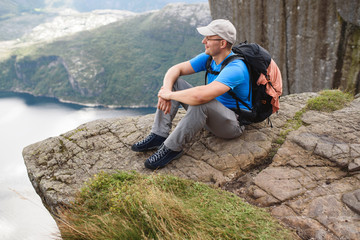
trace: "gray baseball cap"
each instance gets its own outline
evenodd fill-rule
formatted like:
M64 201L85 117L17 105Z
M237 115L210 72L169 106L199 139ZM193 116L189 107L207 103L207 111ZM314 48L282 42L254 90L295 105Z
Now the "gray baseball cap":
M218 20L213 20L210 24L204 27L198 27L197 30L201 35L206 36L210 36L217 35L232 44L234 44L236 40L236 30L234 26L229 20L221 19L216 19Z

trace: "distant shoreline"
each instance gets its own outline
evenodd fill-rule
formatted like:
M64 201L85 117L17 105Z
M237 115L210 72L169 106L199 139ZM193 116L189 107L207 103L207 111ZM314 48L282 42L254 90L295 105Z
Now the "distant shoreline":
M152 108L156 109L155 108L154 106L138 105L110 105L98 104L84 103L72 101L65 100L58 98L54 97L42 96L33 95L33 94L29 92L7 91L0 91L0 98L16 97L20 97L24 99L27 105L35 105L43 103L54 103L68 105L66 106L76 109L78 109L87 107L94 108L118 109L131 109Z

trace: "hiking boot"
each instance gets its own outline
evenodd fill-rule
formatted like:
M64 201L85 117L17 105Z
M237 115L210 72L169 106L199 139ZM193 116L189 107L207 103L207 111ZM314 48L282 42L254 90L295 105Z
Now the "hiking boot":
M153 133L150 133L146 138L132 145L131 149L136 152L143 152L155 149L156 149L167 139L164 137L162 137Z
M151 169L155 169L163 167L172 161L172 160L177 159L181 157L183 153L183 151L174 151L168 148L163 144L156 153L155 153L145 161L145 167Z

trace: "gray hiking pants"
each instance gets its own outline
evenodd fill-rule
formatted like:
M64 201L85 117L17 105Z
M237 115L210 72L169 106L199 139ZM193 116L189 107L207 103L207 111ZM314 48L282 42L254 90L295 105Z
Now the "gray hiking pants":
M216 136L227 139L235 138L241 135L245 128L244 126L240 126L235 113L231 110L215 99L207 103L193 106L185 104L172 100L170 114L164 114L162 110L157 109L151 132L163 137L167 138L164 143L166 147L167 147L174 151L178 151L182 150L185 143L190 142L197 133L203 128L205 128ZM171 134L170 133L172 126L172 122L179 108L180 104L187 110L186 115L181 120ZM187 89L194 87L185 81L179 78L174 84L173 89L175 91Z

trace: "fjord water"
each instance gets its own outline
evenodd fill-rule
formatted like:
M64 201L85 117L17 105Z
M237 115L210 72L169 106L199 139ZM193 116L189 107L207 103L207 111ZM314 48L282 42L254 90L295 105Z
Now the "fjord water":
M0 239L5 240L19 239L30 240L42 240L55 239L58 232L55 222L43 205L40 199L34 190L29 180L24 162L22 156L22 150L26 146L53 136L57 136L75 128L81 124L97 119L141 115L155 112L155 108L123 109L113 109L84 107L73 104L64 104L48 98L36 98L26 94L0 93L0 167Z

